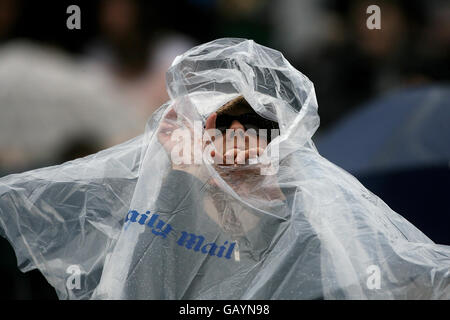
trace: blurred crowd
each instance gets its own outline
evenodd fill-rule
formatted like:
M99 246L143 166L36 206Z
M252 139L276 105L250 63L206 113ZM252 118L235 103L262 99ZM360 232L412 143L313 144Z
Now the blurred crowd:
M184 0L171 1L109 0L50 1L0 0L0 176L66 161L88 155L143 133L148 117L168 99L165 83L165 73L175 57L196 45L222 37L248 38L282 52L291 64L311 79L315 86L321 121L318 136L323 135L347 115L371 100L393 90L430 84L448 83L450 77L448 63L450 59L450 2L443 0L418 1L414 0L367 1L353 0ZM369 30L366 26L366 7L375 3L381 8L381 30ZM66 25L66 8L73 3L81 8L81 30L67 30ZM29 282L15 281L9 294L16 297L33 297ZM54 297L50 289L48 296Z
M127 139L143 131L148 116L168 99L165 84L165 73L174 58L195 45L221 37L251 38L257 42L281 51L291 63L314 82L318 99L321 124L318 135L327 130L335 122L368 100L392 89L449 79L450 5L447 1L376 1L381 10L381 30L371 30L366 27L366 8L372 1L298 0L193 0L152 2L133 0L60 1L56 4L46 1L0 0L0 81L7 83L0 93L0 113L4 122L1 127L0 164L4 171L17 170L65 161L73 157L94 151ZM79 119L87 113L92 121L105 110L92 111L107 96L115 97L101 103L109 105L111 117L104 130ZM68 16L65 9L73 2L81 8L81 30L68 30L65 23ZM52 130L52 134L43 133L41 139L36 139L34 132L36 124L32 126L17 118L31 118L36 122L35 116L30 116L30 108L39 115L41 130ZM73 104L65 89L70 86L73 96L86 96L88 90L86 83L94 83L98 90L90 93L89 100ZM48 104L61 105L65 100L64 112L54 113ZM77 118L62 120L61 115L68 112L81 115ZM9 136L24 135L21 141L12 142ZM49 123L71 121L52 128ZM41 93L51 88L55 89L50 95ZM123 119L122 110L127 114L128 121L118 121ZM91 134L88 139L83 136L87 131ZM40 155L33 153L33 149L40 150ZM28 85L23 85L23 79L28 79ZM35 101L34 106L27 102L31 99Z

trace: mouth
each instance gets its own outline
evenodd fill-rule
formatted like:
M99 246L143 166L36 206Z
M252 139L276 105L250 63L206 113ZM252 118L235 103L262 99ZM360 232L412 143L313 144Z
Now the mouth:
M226 181L232 184L239 182L240 183L250 180L254 178L260 177L261 166L258 162L258 164L242 164L226 165L222 164L220 165L215 165L215 167L220 176Z

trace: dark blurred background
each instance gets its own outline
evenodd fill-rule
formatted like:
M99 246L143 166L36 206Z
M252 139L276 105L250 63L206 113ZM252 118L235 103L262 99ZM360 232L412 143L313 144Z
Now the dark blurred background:
M450 67L450 1L426 1L250 0L199 0L155 1L121 0L50 1L0 0L0 176L63 162L90 154L124 141L143 132L147 119L168 97L165 85L165 72L175 57L196 45L222 37L248 38L282 52L291 64L311 79L316 88L321 126L313 139L320 153L355 176L368 188L437 243L450 245L450 207L448 197L450 186ZM7 241L0 238L0 266L2 274L0 299L56 299L56 294L37 270L24 274L17 269L15 255ZM373 3L381 8L381 30L368 30L366 8ZM81 8L81 29L68 30L65 23L71 14L65 11L73 3Z

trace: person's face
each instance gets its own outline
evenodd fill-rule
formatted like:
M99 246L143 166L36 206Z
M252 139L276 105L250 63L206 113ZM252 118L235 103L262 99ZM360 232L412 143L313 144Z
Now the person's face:
M222 126L217 127L223 134L214 140L215 148L219 158L223 159L223 165L217 166L216 169L225 182L231 186L236 192L243 196L249 196L266 200L283 199L283 195L277 185L275 176L261 175L261 164L255 163L250 160L262 155L269 141L264 133L260 134L259 129L266 129L269 136L271 129L265 127L252 120L247 124L244 120L248 117L244 117L232 120L225 130ZM227 153L232 157L226 157Z
M224 157L228 154L232 156L241 151L251 151L247 158L253 158L261 154L267 146L267 139L264 135L259 135L259 128L253 125L247 123L243 123L239 119L235 119L225 128L218 128L221 132L223 136L217 138L214 142L218 154ZM227 161L225 164L229 164Z

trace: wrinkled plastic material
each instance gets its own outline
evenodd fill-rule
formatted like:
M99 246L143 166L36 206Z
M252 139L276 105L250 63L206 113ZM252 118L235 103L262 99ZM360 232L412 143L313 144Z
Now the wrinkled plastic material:
M450 298L450 248L433 242L363 186L352 176L319 155L310 139L319 125L317 103L312 82L289 64L279 52L242 39L220 39L191 49L175 59L167 74L167 84L170 101L159 108L149 121L144 134L130 141L87 157L56 166L0 178L0 231L14 247L20 269L25 272L36 268L40 270L62 299L444 299ZM266 149L267 155L278 146L279 166L276 176L254 176L249 180L236 178L239 172L229 172L228 179L209 163L202 164L217 183L215 187L184 172L172 172L170 159L157 139L157 129L163 117L172 106L181 117L190 122L204 120L221 105L242 94L258 114L280 123L280 134ZM204 236L205 242L224 246L226 253L210 255L212 244L203 252L179 240L190 233ZM139 222L145 212L159 215L152 228ZM283 190L286 200L271 196L276 188ZM80 283L73 282L74 270L80 270ZM172 229L165 237L161 235L169 223ZM223 218L214 220L214 213ZM141 214L133 219L133 212Z

